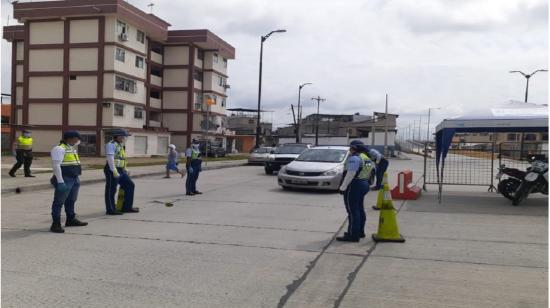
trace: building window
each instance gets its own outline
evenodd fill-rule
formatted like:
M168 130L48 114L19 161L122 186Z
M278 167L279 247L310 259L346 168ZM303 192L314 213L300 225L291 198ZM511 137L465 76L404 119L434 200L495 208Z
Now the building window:
M117 20L117 33L120 34L126 34L128 29L128 28L127 24L119 20Z
M135 107L134 110L134 118L137 119L143 119L143 109L140 107Z
M536 134L525 134L524 140L527 141L536 141Z
M224 78L222 76L218 76L218 85L222 87L224 86Z
M115 87L118 90L124 91L132 93L137 93L137 85L136 81L118 76L116 76Z
M516 135L517 134L507 134L507 141L515 141L517 140Z
M77 76L75 75L70 75L69 78L71 80L76 80L77 78Z
M125 62L125 50L120 48L116 48L116 57L115 55L116 60L123 62Z
M138 42L143 43L144 43L145 39L145 35L143 31L137 30L136 39Z
M78 152L81 154L95 154L96 152L96 135L94 134L81 134L81 142L78 147Z
M541 140L544 141L548 141L548 135L547 133L543 133L541 137Z
M219 54L215 53L213 55L213 63L218 63L218 55Z
M201 71L195 70L193 76L195 80L200 81L202 82L203 80L203 72Z
M226 58L223 58L223 59L224 68L228 68L227 67L228 62Z
M135 62L135 66L138 68L143 68L144 66L144 59L142 57L138 56L136 56Z
M8 116L1 116L1 124L9 124L10 117Z
M226 98L222 98L221 105L221 106L225 108L226 106Z
M204 60L204 50L198 49L197 56L198 59L200 60Z
M114 115L117 116L121 116L121 118L124 114L124 105L115 103L114 106Z
M248 120L249 124L254 124L255 122L256 121L252 118L251 118L249 119Z

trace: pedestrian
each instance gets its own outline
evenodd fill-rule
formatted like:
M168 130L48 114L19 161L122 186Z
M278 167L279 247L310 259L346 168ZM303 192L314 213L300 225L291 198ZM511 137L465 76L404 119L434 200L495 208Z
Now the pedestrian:
M200 157L199 142L193 138L192 142L191 147L187 148L185 153L186 159L186 168L187 172L186 185L186 195L190 195L203 194L196 189L196 184L198 180L199 173L201 172L202 159Z
M127 162L124 145L127 137L130 136L126 130L118 129L112 132L113 139L110 142L106 144L105 149L106 158L107 162L104 168L104 173L106 178L105 195L106 215L121 215L124 213L139 213L139 208L133 207L135 185L131 179L127 167ZM124 201L121 212L116 210L115 196L118 184L124 192Z
M382 184L384 174L388 168L389 164L388 160L378 151L376 149L372 148L365 147L367 153L370 159L376 163L376 183L372 188L371 186L371 190L375 191L381 189L383 184L383 182Z
M168 152L167 159L168 161L166 165L166 176L163 178L170 178L170 172L171 170L175 171L180 174L183 179L184 173L178 169L178 153L174 144L170 144L168 147Z
M22 134L18 137L16 141L13 145L13 153L16 159L16 162L13 166L9 172L10 177L16 177L15 172L23 165L24 167L24 177L36 177L31 174L30 167L32 163L33 158L32 147L33 143L33 139L31 135L31 132L27 130L23 130Z
M52 204L52 223L50 231L56 233L65 233L61 225L61 210L63 206L65 207L66 219L65 227L76 227L89 225L88 223L77 220L75 212L75 205L78 195L80 184L79 177L81 174L81 166L79 157L77 151L77 147L80 142L81 136L77 131L68 131L63 134L63 139L58 146L54 147L51 151L51 155L53 171L51 182L55 188L54 197Z
M345 172L345 176L339 189L340 194L344 195L344 203L346 207L346 211L348 216L348 231L341 237L337 237L337 241L350 242L356 242L365 237L366 214L364 208L364 198L369 190L369 179L374 166L371 160L363 152L365 149L361 141L353 141L350 145L350 155L346 161Z

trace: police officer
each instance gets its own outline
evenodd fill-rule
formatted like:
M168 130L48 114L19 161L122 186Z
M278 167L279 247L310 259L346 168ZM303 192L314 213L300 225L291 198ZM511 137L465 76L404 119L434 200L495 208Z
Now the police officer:
M185 153L186 157L186 168L187 172L186 185L186 195L190 195L203 194L196 189L196 184L198 180L199 173L201 172L202 158L201 160L200 155L199 142L193 138L191 147L187 149Z
M361 141L353 141L350 145L350 155L346 163L346 170L344 178L338 192L344 196L344 201L348 217L348 231L341 237L337 237L337 241L352 242L358 242L360 238L366 237L364 231L366 220L366 216L363 203L365 195L369 192L369 178L374 167L368 156L362 153L365 149Z
M382 188L382 182L384 174L386 171L388 167L389 163L388 161L380 152L373 148L369 148L365 146L365 148L366 152L371 159L376 163L376 184L370 188L374 191L378 190Z
M78 220L75 213L75 204L78 195L80 184L79 177L81 174L81 165L77 151L77 147L80 142L81 136L77 131L68 131L63 134L63 139L58 146L54 147L51 152L51 157L53 165L53 171L54 175L51 179L51 183L55 188L54 199L52 205L52 218L53 222L50 231L56 233L65 233L61 225L61 209L65 205L66 220L65 227L72 227L85 226L89 223Z
M127 168L127 163L124 145L123 145L126 139L129 135L127 131L122 129L119 129L112 132L113 139L105 145L105 151L107 163L104 168L104 172L106 179L105 195L106 213L108 215L121 215L124 213L135 213L139 212L139 208L133 207L134 191L135 185L129 176ZM121 212L116 211L115 195L117 190L117 184L124 190L124 203Z
M17 161L9 172L10 177L16 177L15 172L24 164L24 171L25 177L34 177L31 173L30 167L32 163L33 158L32 151L33 139L29 130L24 130L20 136L19 136L14 144L14 155Z

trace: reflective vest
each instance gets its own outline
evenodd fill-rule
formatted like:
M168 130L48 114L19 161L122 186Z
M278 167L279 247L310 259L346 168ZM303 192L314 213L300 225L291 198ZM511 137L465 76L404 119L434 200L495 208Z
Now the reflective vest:
M366 179L366 180L370 179L371 174L374 168L374 164L371 160L365 153L362 153L358 156L360 157L362 161L362 165L358 172L356 176L357 179Z
M62 142L59 146L64 149L65 152L63 160L61 164L62 175L69 177L76 177L81 175L81 165L78 153L77 152L76 147L72 147Z
M125 150L123 146L117 142L113 141L109 143L113 143L115 147L114 159L115 167L125 169L127 165Z
M33 141L32 137L26 137L21 135L21 136L18 137L17 142L17 149L24 150L32 150L32 147Z
M199 159L200 151L199 151L192 149L191 159L193 160L198 159Z

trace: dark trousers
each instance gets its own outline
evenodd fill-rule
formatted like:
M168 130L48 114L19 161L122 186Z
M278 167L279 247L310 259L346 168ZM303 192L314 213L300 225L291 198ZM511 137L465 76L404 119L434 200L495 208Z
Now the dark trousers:
M201 171L201 162L199 161L196 162L192 161L189 166L186 166L187 173L186 184L186 193L193 193L197 191L196 184L198 180L199 175ZM190 172L191 167L193 170L193 172Z
M364 198L369 190L369 180L364 180L354 179L350 184L344 194L344 202L348 216L348 236L355 238L365 235L364 231L366 222L366 215L364 207Z
M16 158L17 162L14 165L10 171L10 173L14 174L23 164L24 166L24 173L26 176L31 175L30 167L33 159L32 150L23 150L17 149L16 152Z
M389 163L387 159L383 158L382 158L380 162L376 165L376 187L377 189L381 189L383 184L382 183L383 177L388 167Z
M64 192L60 192L56 189L54 193L54 199L52 205L52 211L51 215L54 223L60 223L60 219L62 207L64 206L67 220L69 220L75 217L75 203L77 199L80 185L79 177L64 177L63 179L68 189L68 190ZM55 176L51 180L52 185L57 188L57 180Z
M126 211L132 209L133 205L135 185L126 172L121 168L117 168L118 172L120 175L118 179L114 177L113 173L108 166L105 165L104 172L106 179L105 193L105 197L106 213L114 213L116 210L116 206L115 197L118 184L124 191L124 198L123 211Z

